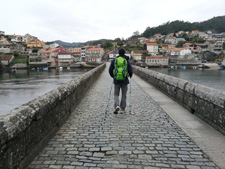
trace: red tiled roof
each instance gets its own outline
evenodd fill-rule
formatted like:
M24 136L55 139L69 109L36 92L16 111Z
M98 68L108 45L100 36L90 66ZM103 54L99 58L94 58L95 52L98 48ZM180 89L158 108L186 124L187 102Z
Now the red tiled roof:
M133 51L133 53L148 53L148 51L146 50L137 50Z
M65 53L69 53L65 51L65 50L57 48L55 48L53 49L41 50L42 53L57 53L57 52L61 54L62 53L67 54Z
M177 52L175 51L181 51L186 49L184 48L176 48L171 51Z
M146 57L146 59L168 59L168 57L162 56L148 56L150 57Z
M153 46L157 45L158 47L158 44L154 42L149 42L145 44L150 45L155 45Z
M13 55L2 55L1 58L2 61L8 60L7 61L12 59L13 57Z
M99 51L104 49L102 48L91 48L87 49L87 51Z

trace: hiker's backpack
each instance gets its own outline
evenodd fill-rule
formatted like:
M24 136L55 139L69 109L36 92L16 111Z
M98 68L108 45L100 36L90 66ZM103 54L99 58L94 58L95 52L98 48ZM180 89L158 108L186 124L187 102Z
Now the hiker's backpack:
M127 60L123 57L120 56L116 58L114 64L114 68L113 73L114 77L117 81L121 81L126 80L124 79L128 77L127 66Z

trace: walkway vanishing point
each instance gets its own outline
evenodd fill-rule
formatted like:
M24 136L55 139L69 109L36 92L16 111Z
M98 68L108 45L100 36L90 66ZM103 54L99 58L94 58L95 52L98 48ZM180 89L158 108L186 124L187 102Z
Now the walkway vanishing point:
M131 111L131 115L129 112L129 89L127 95L127 110L125 114L113 115L113 89L110 101L109 112L105 115L106 106L112 80L108 74L108 66L104 71L73 112L71 116L29 166L28 169L45 169L49 168L56 169L94 169L107 168L154 169L168 169L172 168L199 169L208 169L225 168L225 136L219 133L175 102L138 77L134 75L131 82Z

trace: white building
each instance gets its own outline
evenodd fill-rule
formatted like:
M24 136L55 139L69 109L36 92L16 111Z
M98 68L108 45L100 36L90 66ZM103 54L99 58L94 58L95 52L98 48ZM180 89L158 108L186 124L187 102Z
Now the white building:
M11 52L10 48L6 47L5 45L1 45L0 48L0 53L10 53Z
M164 43L175 44L176 44L176 40L175 37L168 37L166 38Z
M146 43L146 49L148 52L149 53L152 55L156 55L158 52L158 44L154 42L148 42L150 43Z
M176 56L174 55L178 56L182 56L189 55L192 53L191 50L183 48L176 48L172 50L171 51L171 55Z
M61 66L70 64L74 61L74 57L69 54L58 54L58 65Z
M168 65L168 57L162 56L148 56L150 57L146 57L145 63L148 65Z
M137 61L141 61L144 54L147 54L149 52L146 50L134 50L136 51L131 51L131 55L133 59Z
M45 48L48 48L53 49L58 47L60 45L56 43L51 43L49 44L45 44Z
M85 55L88 61L91 62L101 62L102 58L104 54L104 49L102 48L89 48L88 50L87 48ZM81 56L82 54L82 49L81 51Z

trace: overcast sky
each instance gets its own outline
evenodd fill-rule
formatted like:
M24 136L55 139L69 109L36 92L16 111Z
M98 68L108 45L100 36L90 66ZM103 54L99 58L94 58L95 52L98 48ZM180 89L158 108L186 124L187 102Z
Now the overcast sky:
M125 39L131 36L137 30L142 34L147 27L154 27L160 25L169 21L180 20L192 22L201 22L212 18L215 16L221 16L225 15L225 4L224 0L40 0L36 1L28 0L1 0L0 21L0 30L8 34L24 35L28 33L39 38L40 40L47 41L61 40L67 42L85 42L89 40L108 39L123 38Z

